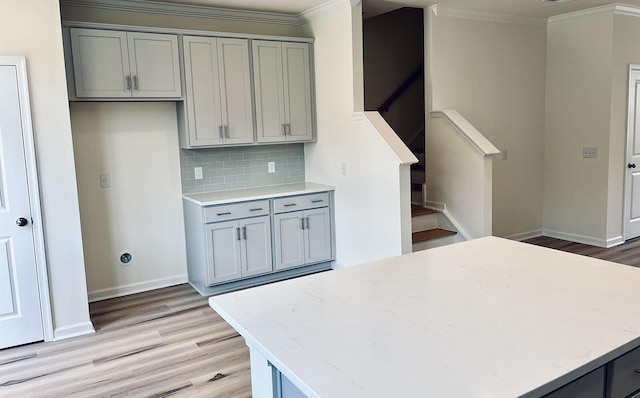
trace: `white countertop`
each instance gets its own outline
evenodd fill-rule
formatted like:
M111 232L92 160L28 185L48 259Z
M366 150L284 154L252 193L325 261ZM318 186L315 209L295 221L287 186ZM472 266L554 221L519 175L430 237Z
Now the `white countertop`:
M182 198L203 206L224 204L244 201L266 199L274 197L295 195L306 194L329 191L333 191L335 187L308 182L297 183L251 188L212 192L189 194L184 194Z
M258 350L309 397L539 397L640 345L640 269L497 238L489 237L330 272L294 279L210 298L210 305L243 336L252 348Z

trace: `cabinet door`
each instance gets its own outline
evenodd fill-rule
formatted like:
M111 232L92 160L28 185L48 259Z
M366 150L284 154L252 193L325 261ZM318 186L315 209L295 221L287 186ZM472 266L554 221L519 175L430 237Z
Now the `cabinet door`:
M177 36L166 34L156 34L127 32L132 84L132 97L156 98L161 97L181 97L181 87Z
M191 147L222 145L222 130L223 124L221 112L217 46L215 38L195 37L188 37L183 38L184 50L185 76L187 118L189 141Z
M307 44L301 43L282 43L283 63L284 100L285 104L285 119L288 124L288 141L294 141L311 140L313 137L312 127L311 82L310 71L309 48Z
M103 97L131 97L130 85L129 60L127 46L127 37L126 32L116 31L70 28L73 65L76 90L76 95L80 98Z
M331 259L331 229L329 208L325 208L303 211L303 216L305 220L305 263L309 264L312 263L326 261Z
M271 238L271 224L269 216L240 220L239 223L242 233L242 249L243 265L242 276L251 276L271 272L273 269L272 261Z
M282 44L278 42L253 40L252 44L253 56L253 73L255 89L256 108L257 142L278 142L287 140L284 134L285 110L283 84Z
M207 282L209 285L233 280L241 277L241 242L240 229L237 221L231 221L218 223L206 224L205 229L207 240Z
M276 270L280 270L301 265L305 263L304 244L304 232L302 228L302 212L288 213L274 215L275 231L275 246Z
M221 96L221 110L224 123L224 143L231 144L252 143L254 139L254 134L250 72L248 40L242 39L228 39L218 38L217 43L218 61Z
M603 398L605 395L605 368L603 366L588 374L562 387L543 397L544 398Z

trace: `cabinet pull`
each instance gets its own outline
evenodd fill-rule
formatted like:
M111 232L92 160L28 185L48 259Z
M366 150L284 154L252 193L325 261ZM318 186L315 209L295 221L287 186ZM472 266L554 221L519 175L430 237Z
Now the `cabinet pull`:
M243 226L243 239L246 240L247 238L247 231L246 226Z
M262 208L253 208L248 211L252 212L257 211L261 211L264 209Z
M285 137L287 135L286 128L286 124L283 124L282 127L282 133Z
M236 228L237 236L237 240L239 241L241 240L240 229L241 228Z
M291 135L291 128L290 123L288 123L286 124L287 128L286 126L287 133L290 137Z
M224 125L224 132L225 138L229 139L229 130L228 125Z
M289 204L284 204L284 207L289 207L298 205L295 203L291 203Z
M225 212L221 213L217 213L217 216L220 216L231 215L231 212Z
M133 80L134 90L138 91L139 90L138 85L138 77L136 74L134 77L133 75Z
M222 141L223 137L223 127L221 124L219 127L219 137Z
M310 229L309 218L309 217L304 218L306 219L306 229Z
M320 203L324 201L325 200L319 199L317 200L313 200L310 202L314 204L316 203Z
M131 78L128 74L125 79L126 80L126 84L127 90L131 90Z
M305 229L304 220L304 218L300 218L300 227L303 231Z

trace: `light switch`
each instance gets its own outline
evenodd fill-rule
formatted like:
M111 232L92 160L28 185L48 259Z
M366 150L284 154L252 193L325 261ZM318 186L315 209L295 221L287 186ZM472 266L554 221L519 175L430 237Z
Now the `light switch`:
M583 150L583 158L597 158L598 156L598 148L596 147L584 147Z

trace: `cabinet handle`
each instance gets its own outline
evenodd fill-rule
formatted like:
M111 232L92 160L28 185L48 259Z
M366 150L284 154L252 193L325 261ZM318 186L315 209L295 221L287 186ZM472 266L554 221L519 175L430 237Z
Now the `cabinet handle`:
M137 76L133 76L133 78L134 90L138 91L139 90L138 85L138 76L136 75Z
M239 241L241 240L240 229L241 228L236 228L237 236L237 240Z
M310 202L314 204L316 203L320 203L324 201L325 200L313 200Z
M243 226L243 239L246 240L247 238L247 231L246 226Z
M300 218L300 227L303 231L305 229L304 220L304 218Z
M229 137L229 130L228 125L225 125L224 128L224 133L226 138L228 139Z
M287 135L286 128L286 124L283 124L282 127L282 132L285 137Z
M309 218L310 217L306 217L306 229L310 229Z
M131 78L128 74L125 79L126 80L126 84L127 90L131 90Z
M248 210L251 212L257 211L261 211L264 209L262 208L255 208Z
M298 205L295 203L291 203L289 204L284 204L284 207L289 207Z
M290 123L287 123L287 134L291 136L291 128Z
M222 141L223 137L223 127L221 124L219 127L219 137Z
M231 212L225 212L221 213L217 213L217 216L220 216L231 215Z

